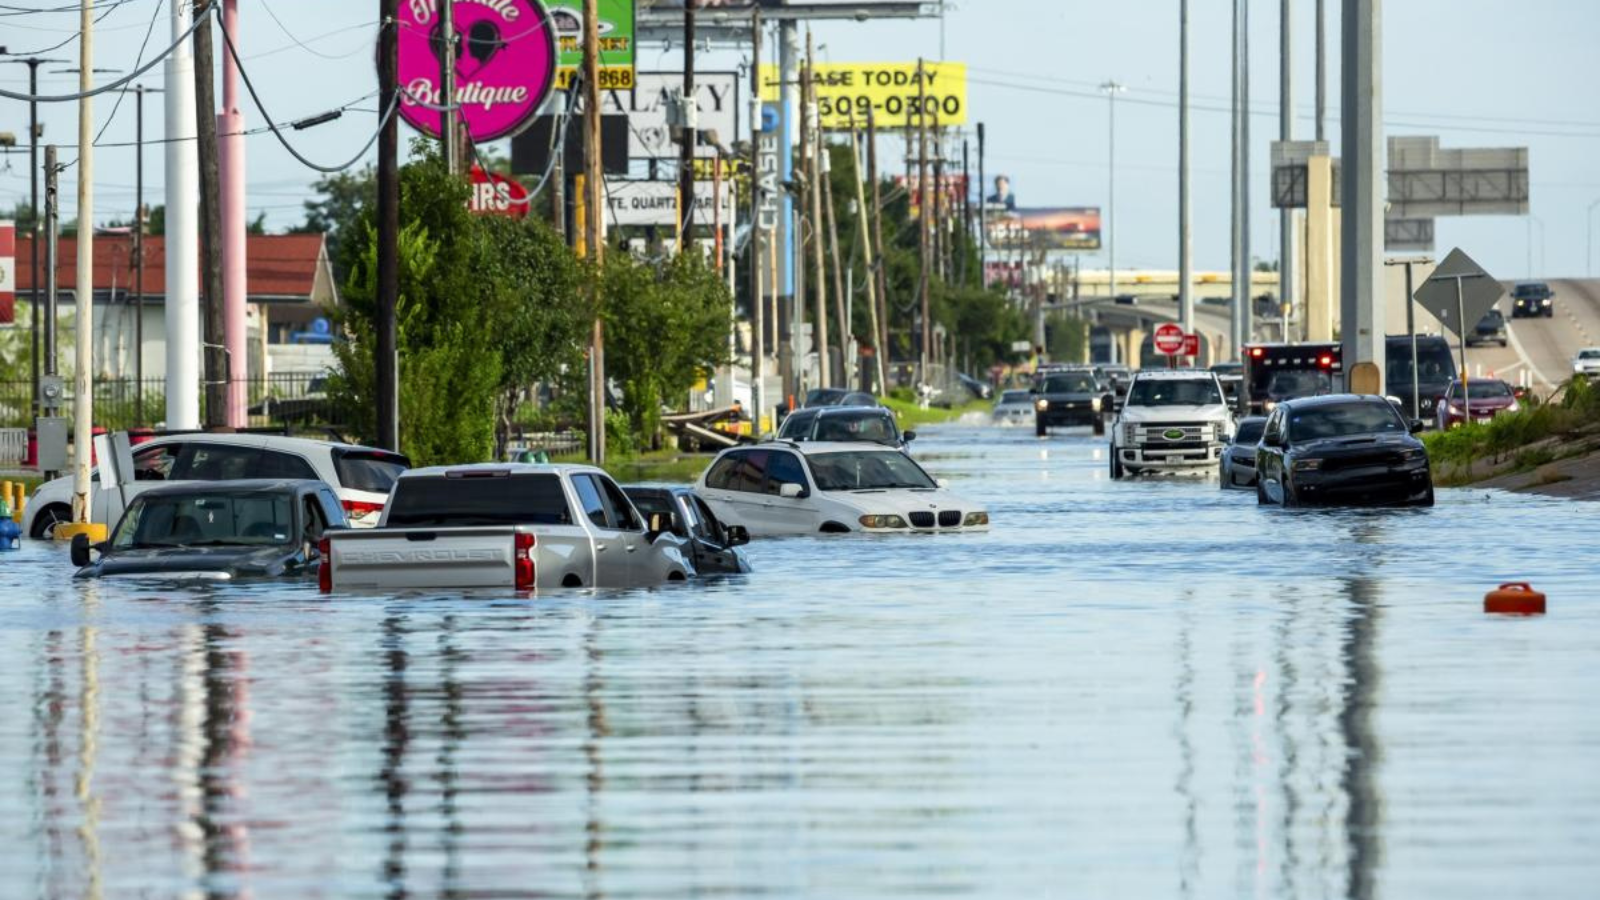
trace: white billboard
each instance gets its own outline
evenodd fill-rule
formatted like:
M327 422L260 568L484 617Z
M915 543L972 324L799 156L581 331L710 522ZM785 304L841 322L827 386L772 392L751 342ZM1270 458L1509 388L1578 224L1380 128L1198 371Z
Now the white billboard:
M676 182L635 180L607 180L605 188L607 211L606 227L641 226L675 227L679 213L677 199L678 186ZM716 192L713 184L697 182L695 188L697 202L694 221L698 226L711 227L718 222L712 203ZM724 183L721 192L721 208L720 224L727 226L735 223L736 210L734 192Z
M667 123L670 99L683 87L682 72L638 72L636 89L631 92L612 91L607 93L604 112L625 113L629 120L629 158L677 158L680 150ZM732 72L696 72L695 91L698 109L698 131L716 130L719 141L729 147L737 139L739 122L739 76ZM716 155L716 148L709 146L698 146L696 156L708 157Z

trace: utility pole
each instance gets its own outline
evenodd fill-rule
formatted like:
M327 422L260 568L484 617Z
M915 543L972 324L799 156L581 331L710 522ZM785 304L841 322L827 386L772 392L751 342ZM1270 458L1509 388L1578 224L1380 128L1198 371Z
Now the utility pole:
M1292 311L1298 306L1296 244L1295 240L1297 213L1293 208L1283 208L1279 210L1280 240L1279 263L1279 309L1282 325L1282 337L1285 342L1289 341L1288 324ZM1293 140L1292 13L1290 0L1280 0L1280 81L1279 96L1280 140L1285 142Z
M807 198L810 204L810 226L815 270L813 343L818 357L818 387L832 388L827 307L827 277L825 261L825 229L822 208L822 182L820 123L817 106L815 83L814 37L808 27L806 36L807 46L803 82L803 131L805 143Z
M603 271L606 209L603 193L603 181L598 12L598 0L584 0L584 32L583 45L584 91L586 240L591 267L594 319L589 357L590 389L589 425L589 460L596 466L603 466L606 456L606 408L602 280Z
M397 309L399 290L398 240L399 224L398 115L392 115L381 125L378 144L377 186L377 306L375 319L374 378L377 424L376 444L384 449L400 450L397 327ZM378 38L379 115L392 108L398 91L398 0L380 0L380 30ZM445 148L453 146L447 139Z
M136 141L135 190L136 194L135 225L133 240L135 263L135 379L135 419L140 426L146 424L144 412L143 357L144 280L146 215L143 190L144 154L143 99L147 89L142 84L135 87L136 107Z
M1179 187L1178 203L1179 211L1179 324L1187 334L1194 331L1191 197L1190 189L1189 104L1189 0L1180 0L1180 41L1178 171Z
M686 253L693 234L694 208L696 199L694 161L697 123L696 66L696 9L699 0L684 0L684 42L682 88L682 125L680 132L679 199L680 226L679 231L679 253Z
M785 390L791 401L797 392L802 368L799 352L805 281L799 215L796 198L786 189L783 195L783 213L780 219L779 252L781 256L778 293L780 340L788 340L787 351L780 353L780 365ZM797 23L790 18L779 21L779 76L781 137L779 143L780 185L796 181L793 164L797 118L800 114L799 81L801 56Z
M752 238L750 244L752 348L751 357L752 437L759 438L764 407L765 347L765 303L763 285L765 262L763 258L764 244L773 240L763 216L764 200L764 180L767 174L763 166L763 146L769 139L763 130L761 91L762 31L760 9L757 5L752 11L752 48L750 110L752 162L750 179Z
M1314 136L1317 141L1325 141L1326 76L1325 0L1315 0L1315 132Z
M970 169L970 141L964 136L962 142L962 173L961 178L963 186L962 204L962 232L970 242L972 234L972 224ZM957 258L956 280L964 286L967 282L966 262L968 254L962 251Z
M887 273L883 263L886 251L883 233L881 183L878 176L877 139L874 110L869 108L867 112L867 176L872 187L870 212L873 232L871 241L875 249L873 260L877 290L878 314L882 332L874 337L879 343L880 373L892 360L887 357L891 350ZM887 395L889 386L886 380L879 387Z
M1370 363L1376 366L1381 385L1385 363L1385 302L1382 263L1384 249L1383 152L1381 54L1381 0L1344 0L1342 10L1341 118L1342 182L1341 338L1347 378L1357 364Z
M846 293L843 262L840 251L838 229L831 174L831 155L819 139L819 165L822 188L821 203L824 211L832 264L835 314L837 318L842 380L840 385L847 386L851 383L856 356L851 352L853 343L853 326L848 313L848 302L851 298Z
M169 430L191 430L200 427L200 379L201 341L199 273L198 173L199 169L196 123L195 73L190 41L179 41L191 27L193 7L190 2L173 2L171 6L170 26L172 38L177 44L164 63L165 179L165 242L166 420Z
M931 308L930 238L930 200L928 162L928 136L925 109L926 102L925 69L923 60L919 58L916 73L918 85L917 128L919 140L916 187L919 209L919 251L920 273L919 279L921 324L919 330L918 383L927 383L932 337Z
M226 388L226 424L235 429L247 425L246 380L249 372L246 312L248 293L247 279L246 188L246 150L241 95L239 89L239 64L234 54L225 52L222 56L223 109L217 115L216 130L219 148L220 200L224 327L228 376ZM222 27L236 51L240 48L238 21L238 0L222 0Z
M93 412L93 247L94 225L93 196L94 164L93 129L93 97L84 95L79 101L77 187L78 223L75 298L76 319L75 328L76 345L74 383L74 484L72 509L74 532L95 534L91 524L91 452ZM93 0L82 0L80 10L79 93L86 94L93 89Z
M457 43L454 12L455 0L444 0L438 4L440 19L440 39L442 43L438 57L440 61L440 87L439 104L443 107L442 114L441 140L446 170L451 176L459 176L461 172L459 121L456 109L457 94L456 85L456 55Z
M57 333L58 327L58 284L59 186L58 182L60 169L57 160L57 149L55 145L45 147L45 198L43 238L45 242L45 268L43 348L43 376L53 378L58 375ZM54 394L50 397L41 397L41 414L46 417L55 417L59 412L59 394ZM45 473L49 477L54 473Z
M886 394L888 389L885 374L885 355L887 347L883 340L877 296L875 270L877 266L870 231L872 218L866 202L865 181L866 174L863 170L859 137L852 113L851 124L851 140L852 160L855 171L856 200L858 209L858 229L863 257L872 341L875 345L874 350L875 372L877 380L875 390L881 394Z
M223 306L224 284L222 265L222 229L220 202L219 150L215 109L212 23L206 19L194 31L194 77L199 160L201 253L205 302L204 332L205 364L205 421L208 428L227 427L227 388L231 381L231 361L225 351ZM197 0L196 17L211 16L214 0Z
M1248 127L1249 109L1248 86L1248 0L1233 0L1232 136L1232 237L1231 288L1232 299L1230 337L1234 358L1238 359L1242 345L1250 340L1249 311L1251 289L1250 280L1250 237L1248 199Z
M934 253L935 271L941 280L948 281L947 225L947 211L945 207L945 149L943 128L938 123L938 114L935 110L933 123L930 127L933 140L932 182L924 191L924 208L929 214L929 224Z
M1108 191L1108 220L1106 224L1106 243L1108 254L1108 296L1116 297L1115 231L1117 216L1115 208L1115 104L1116 96L1126 90L1126 86L1111 79L1100 85L1100 89L1108 95L1108 152L1109 168Z
M979 121L977 130L979 185L978 196L978 245L980 249L980 284L986 290L988 286L987 254L988 246L987 221L987 202L985 193L988 189L986 175L986 132L985 123Z
M40 217L38 140L41 135L37 100L32 98L29 102L29 147L31 238L30 245L31 372L32 386L32 413L37 418L41 409L40 390L41 358L40 247L42 236ZM28 79L30 97L38 96L37 71L41 64L68 61L63 59L26 57L7 61L13 63L27 65L29 70Z

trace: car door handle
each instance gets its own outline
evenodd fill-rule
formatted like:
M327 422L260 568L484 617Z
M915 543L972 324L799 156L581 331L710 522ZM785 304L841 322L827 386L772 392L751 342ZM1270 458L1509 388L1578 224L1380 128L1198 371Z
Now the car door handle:
M628 553L634 553L637 549L637 545L631 544L626 545L626 549Z
M595 547L596 552L605 552L609 546L605 544L596 544Z

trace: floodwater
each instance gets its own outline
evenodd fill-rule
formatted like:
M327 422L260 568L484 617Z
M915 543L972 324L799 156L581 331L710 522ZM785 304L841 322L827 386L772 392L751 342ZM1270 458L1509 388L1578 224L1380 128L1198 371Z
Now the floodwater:
M818 897L1594 897L1600 871L1600 506L1470 491L1442 491L1433 511L1270 511L1205 479L1109 483L1098 440L955 426L927 431L915 450L960 492L989 505L996 524L990 535L917 539L809 538L753 544L754 576L648 592L504 598L318 596L313 584L185 590L71 583L64 550L31 545L0 564L0 897L34 897ZM1525 620L1484 616L1482 593L1504 580L1528 580L1551 595L1550 615Z

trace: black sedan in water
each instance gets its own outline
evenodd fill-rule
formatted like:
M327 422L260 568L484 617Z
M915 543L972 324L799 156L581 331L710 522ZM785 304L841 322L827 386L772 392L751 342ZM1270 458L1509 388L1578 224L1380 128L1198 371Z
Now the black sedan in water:
M1277 407L1268 418L1257 451L1257 502L1293 506L1314 504L1432 506L1435 500L1428 457L1424 446L1414 435L1423 428L1420 421L1407 422L1395 407L1383 397L1343 394L1290 400Z
M106 542L92 544L82 534L73 540L71 556L79 578L130 577L221 580L310 577L317 573L320 540L327 529L349 527L341 503L329 485L315 480L239 480L189 483L147 490L132 500Z
M1221 487L1225 490L1239 488L1251 488L1256 482L1257 445L1264 431L1266 418L1257 416L1239 420L1232 440L1224 451L1219 462Z

